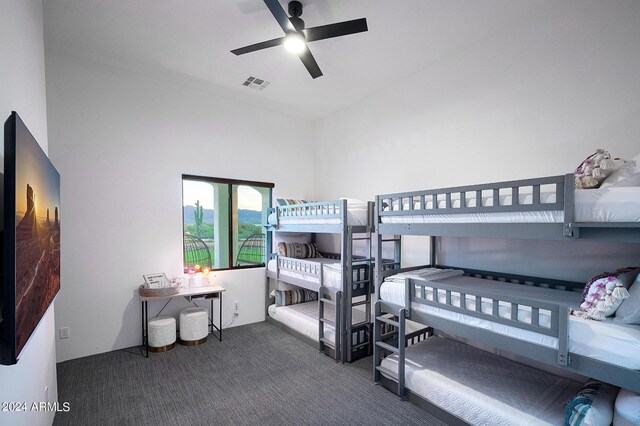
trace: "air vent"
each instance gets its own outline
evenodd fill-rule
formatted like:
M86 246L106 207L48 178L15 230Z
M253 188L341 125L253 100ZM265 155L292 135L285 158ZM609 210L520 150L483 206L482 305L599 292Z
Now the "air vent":
M270 82L251 76L246 79L246 80L243 84L243 86L249 87L249 88L257 90L262 90L266 88L270 83Z

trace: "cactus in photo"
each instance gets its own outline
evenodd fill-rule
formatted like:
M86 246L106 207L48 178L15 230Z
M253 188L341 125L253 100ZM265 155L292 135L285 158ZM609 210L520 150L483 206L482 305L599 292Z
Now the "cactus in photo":
M203 218L203 208L199 201L200 200L196 200L194 214L195 223L197 236L200 237L200 228L202 224Z

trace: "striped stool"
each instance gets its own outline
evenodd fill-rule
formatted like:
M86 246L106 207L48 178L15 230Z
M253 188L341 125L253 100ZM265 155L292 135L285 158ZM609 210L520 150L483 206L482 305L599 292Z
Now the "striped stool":
M175 318L167 316L160 316L148 321L148 331L149 351L154 352L165 352L171 350L175 347L176 337L176 322Z
M209 325L208 314L206 310L202 308L195 308L188 308L181 311L179 320L180 336L180 344L190 346L195 346L207 342L208 331Z

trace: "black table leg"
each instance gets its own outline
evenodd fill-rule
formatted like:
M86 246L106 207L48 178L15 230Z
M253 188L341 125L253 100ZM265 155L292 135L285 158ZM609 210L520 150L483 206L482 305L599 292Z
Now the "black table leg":
M148 303L146 300L144 303L144 314L145 320L144 318L145 333L146 353L146 358L150 357L149 356L149 346L148 325Z
M223 322L222 324L223 312L222 293L221 291L219 294L219 301L220 315L220 319L219 326L220 324L219 333L219 341L222 341L222 336Z

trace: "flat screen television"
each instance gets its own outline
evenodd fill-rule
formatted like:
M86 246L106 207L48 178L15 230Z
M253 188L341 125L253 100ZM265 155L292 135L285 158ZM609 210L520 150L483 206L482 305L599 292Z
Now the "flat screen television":
M0 294L0 364L10 365L18 362L29 340L60 288L60 175L17 113L13 112L5 123L3 192L2 267L2 290Z

